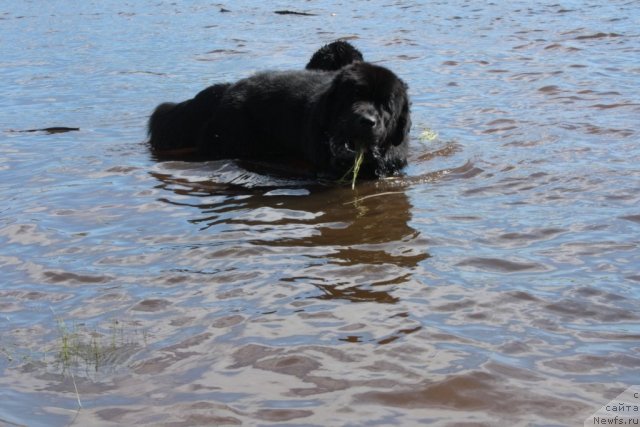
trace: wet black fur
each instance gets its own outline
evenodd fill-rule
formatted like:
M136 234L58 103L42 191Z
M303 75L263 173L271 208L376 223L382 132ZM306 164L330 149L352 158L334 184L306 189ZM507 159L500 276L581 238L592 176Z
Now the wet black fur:
M324 46L314 53L305 68L311 70L317 70L334 71L354 62L364 60L361 52L348 42L339 40Z
M388 69L358 60L351 60L350 64L333 71L310 70L260 73L232 84L227 83L210 86L192 99L179 104L161 104L151 116L149 126L150 142L154 150L172 150L195 146L199 156L209 159L237 158L282 163L292 162L304 164L306 173L334 177L344 174L353 164L356 151L363 149L366 155L360 176L373 178L394 174L406 165L408 134L410 126L409 103L406 84ZM335 67L335 56L331 56L326 68ZM314 57L328 47L324 46Z
M198 144L198 138L202 131L203 127L217 107L224 92L232 84L220 82L201 91L193 98L179 103L167 102L159 105L150 117L148 125L149 143L158 157L170 157L181 150L193 150ZM315 52L306 67L308 69L331 71L337 70L344 66L363 59L361 52L348 42L338 40L325 45Z

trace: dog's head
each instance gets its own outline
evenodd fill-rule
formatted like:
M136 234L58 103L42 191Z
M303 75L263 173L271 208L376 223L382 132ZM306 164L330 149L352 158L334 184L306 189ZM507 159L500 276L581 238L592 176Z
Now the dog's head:
M362 150L365 154L362 169L363 176L376 177L392 174L405 165L410 125L409 102L406 84L388 69L365 62L359 62L350 65L337 72L327 93L327 123L325 128L331 157L332 168L337 171L349 169L357 153Z
M315 52L306 66L306 69L313 70L335 71L345 66L355 62L364 60L361 52L347 41L342 40L338 40L324 46Z

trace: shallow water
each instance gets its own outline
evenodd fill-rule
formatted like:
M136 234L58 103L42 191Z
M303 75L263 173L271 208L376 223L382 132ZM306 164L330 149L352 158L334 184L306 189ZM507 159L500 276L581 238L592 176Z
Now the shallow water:
M0 197L0 424L39 426L88 425L403 425L465 423L492 425L578 425L629 386L640 383L640 227L640 3L627 1L503 2L357 2L239 2L222 5L152 2L130 4L18 2L0 10ZM147 114L161 101L187 99L212 82L237 80L257 70L302 68L316 48L336 38L349 38L369 60L391 68L409 84L413 117L411 162L403 178L343 188L272 177L231 162L156 162L144 144ZM20 132L57 126L80 128L70 132ZM314 16L278 15L274 10L310 11Z

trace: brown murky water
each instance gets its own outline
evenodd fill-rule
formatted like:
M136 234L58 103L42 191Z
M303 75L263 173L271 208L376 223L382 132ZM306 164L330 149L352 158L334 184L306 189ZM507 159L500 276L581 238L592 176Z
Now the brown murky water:
M640 3L627 1L505 2L326 2L274 4L245 2L196 6L181 3L139 2L135 4L15 3L0 9L0 132L0 425L58 426L365 425L578 425L629 386L640 383L640 37ZM338 37L349 37L369 59L389 67L408 82L413 102L412 159L405 178L359 185L356 190L272 177L231 162L155 162L144 145L146 117L158 102L188 98L210 83L240 78L260 69L302 68L315 48ZM274 14L286 9L310 12L313 16Z

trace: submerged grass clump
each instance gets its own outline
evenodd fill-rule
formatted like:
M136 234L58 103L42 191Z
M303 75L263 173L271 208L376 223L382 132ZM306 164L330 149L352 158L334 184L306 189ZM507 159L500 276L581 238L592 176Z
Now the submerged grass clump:
M74 388L79 410L82 406L76 378L81 378L98 381L108 368L110 372L125 366L134 355L147 346L149 336L147 329L130 328L131 322L124 323L114 318L107 324L97 325L92 328L75 320L66 321L50 308L54 316L55 325L52 332L57 331L57 336L51 345L43 345L39 339L32 346L21 337L21 343L15 344L5 341L9 337L0 335L0 369L5 364L12 364L16 363L29 368L52 372L65 378L70 378Z
M122 366L134 355L148 344L149 335L148 330L131 326L133 322L125 322L115 319L91 327L84 323L74 320L66 321L52 310L54 315L52 329L55 339L49 344L44 344L39 340L30 345L22 336L19 343L14 343L6 340L12 338L8 335L0 337L0 363L17 364L30 363L47 368L51 367L63 374L70 373L96 373L103 369L116 369Z
M339 182L345 182L348 175L352 173L351 182L351 187L354 191L357 178L362 164L364 159L364 148L360 148L357 153L354 159L354 163L351 167L343 176Z
M113 367L126 360L134 353L147 344L147 332L143 331L140 337L136 331L125 331L125 325L117 320L112 320L107 328L103 327L99 328L89 329L85 325L74 322L71 326L67 325L63 319L56 317L58 339L54 347L53 352L56 362L61 368L62 372L71 372L83 367L87 375L90 371L97 372L103 367L109 366Z

